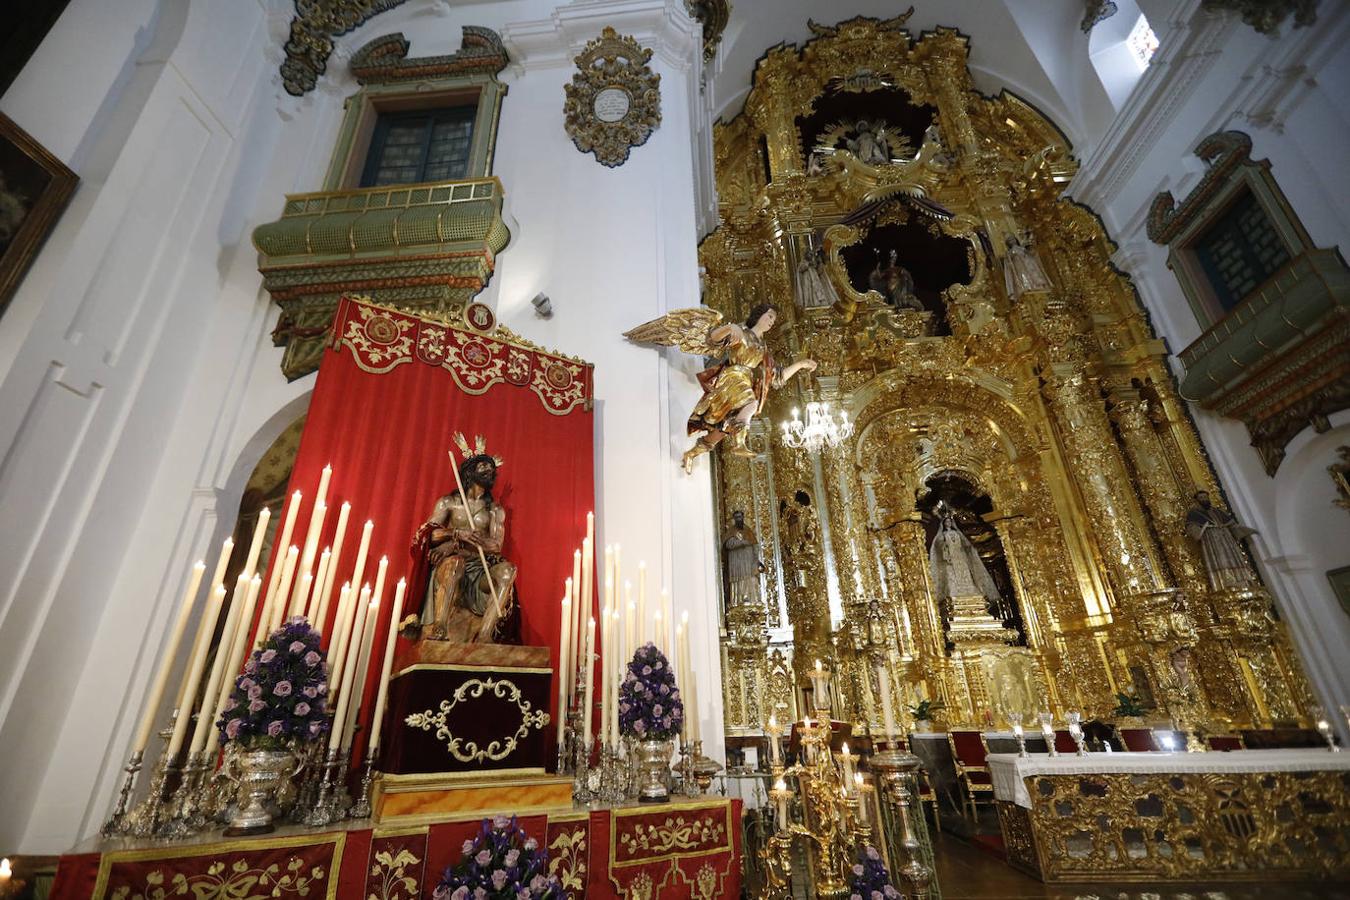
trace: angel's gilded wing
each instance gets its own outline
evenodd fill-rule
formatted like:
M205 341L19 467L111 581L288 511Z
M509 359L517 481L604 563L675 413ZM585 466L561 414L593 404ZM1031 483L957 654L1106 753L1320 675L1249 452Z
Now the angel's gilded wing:
M698 355L714 355L721 349L709 340L710 333L724 322L722 314L708 307L696 307L676 310L625 332L624 337L636 343L663 346L675 346L687 353Z

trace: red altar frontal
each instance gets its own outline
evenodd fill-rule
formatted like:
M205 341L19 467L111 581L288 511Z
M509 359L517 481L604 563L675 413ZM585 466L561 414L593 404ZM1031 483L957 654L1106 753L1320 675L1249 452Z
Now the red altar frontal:
M142 848L131 846L67 855L61 858L51 896L55 900L139 900L164 896L325 898L329 900L412 900L430 896L446 867L459 862L462 844L479 830L479 819L469 821L331 831ZM671 898L697 900L740 897L742 850L741 801L727 799L704 800L522 817L521 826L548 850L550 869L573 900L616 898Z

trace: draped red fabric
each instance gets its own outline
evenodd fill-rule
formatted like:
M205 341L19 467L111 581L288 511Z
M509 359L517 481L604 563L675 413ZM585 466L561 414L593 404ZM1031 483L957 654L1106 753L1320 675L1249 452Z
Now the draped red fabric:
M302 548L323 467L332 466L325 525L316 556L332 544L342 502L352 506L323 634L331 633L341 584L351 578L364 522L375 523L362 581L374 585L379 559L386 555L389 563L366 684L363 724L372 706L397 581L412 574L411 540L440 497L456 489L449 454L458 431L473 445L476 436L484 437L488 453L502 459L493 497L506 511L505 556L517 564L523 644L550 647L556 668L560 605L574 550L581 546L587 512L594 508L593 417L590 407L590 366L348 299L342 301L333 327L338 338L325 350L290 483L303 497L290 543ZM426 585L409 583L402 616L419 611ZM285 557L285 547L271 553L273 565ZM364 752L364 734L357 740L356 759Z

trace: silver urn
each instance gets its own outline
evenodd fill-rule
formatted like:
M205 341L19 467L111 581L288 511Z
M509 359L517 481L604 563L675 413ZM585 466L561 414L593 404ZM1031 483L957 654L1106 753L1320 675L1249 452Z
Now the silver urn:
M269 833L274 830L273 818L277 813L277 794L303 766L303 761L297 762L297 754L290 749L282 750L241 750L227 756L225 767L226 776L237 786L236 808L224 833L231 836Z
M637 743L640 772L640 786L638 794L639 801L645 803L667 802L669 798L667 783L670 762L673 752L673 740L644 740Z

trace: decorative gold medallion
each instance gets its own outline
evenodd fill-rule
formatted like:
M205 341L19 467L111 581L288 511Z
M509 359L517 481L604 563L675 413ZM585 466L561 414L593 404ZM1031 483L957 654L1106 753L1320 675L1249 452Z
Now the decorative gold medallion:
M647 64L652 55L651 49L644 49L630 36L619 36L613 28L606 26L599 38L592 40L575 60L579 70L565 88L565 128L580 151L594 153L599 162L608 167L617 167L626 161L632 147L644 144L661 121L659 88L660 78Z

